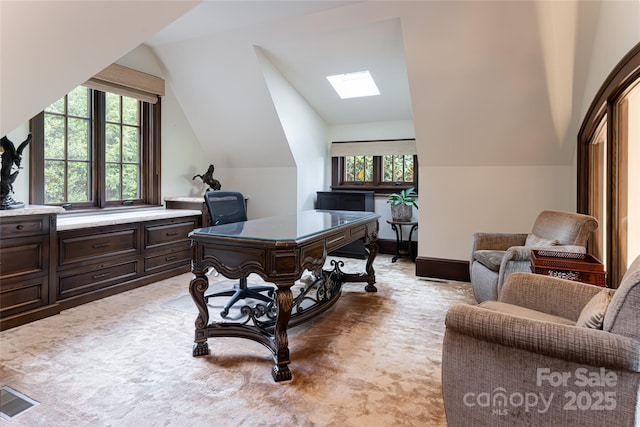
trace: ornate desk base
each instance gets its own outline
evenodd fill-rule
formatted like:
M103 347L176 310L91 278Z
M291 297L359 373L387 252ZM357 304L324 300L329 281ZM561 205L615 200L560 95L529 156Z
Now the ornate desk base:
M241 318L231 322L212 322L206 325L204 318L208 317L208 310L204 296L208 286L207 274L197 273L190 283L190 292L200 312L196 323L195 342L193 350L193 357L209 356L210 350L206 339L213 337L240 337L250 339L265 345L274 355L275 364L272 370L272 377L277 382L291 380L292 376L288 366L290 362L288 346L287 328L295 326L318 315L333 306L341 294L342 285L346 282L367 282L365 292L377 292L375 285L375 273L372 266L377 250L377 245L376 250L371 252L367 264L367 273L357 274L345 273L341 269L344 265L343 261L331 261L332 269L312 273L315 279L303 286L294 298L291 286L278 286L275 291L273 300L268 303L257 301L250 305L246 304L240 307ZM203 319L202 312L207 310L207 314Z
M377 216L340 232L350 237L343 241L347 243L358 238L364 238L368 256L364 273L354 274L345 273L341 269L345 263L341 261L331 261L332 269L323 270L327 252L336 244L332 238L337 234L319 234L317 238L308 239L302 244L289 247L261 247L247 243L241 245L234 240L196 238L192 236L194 253L192 265L193 278L190 283L189 291L199 312L195 322L195 335L193 357L209 356L210 352L207 340L212 337L242 337L261 343L273 353L275 363L272 369L272 377L277 382L292 380L292 375L289 366L290 360L287 329L297 325L329 309L340 297L343 282L366 282L365 291L376 292L373 262L377 254ZM239 307L241 316L233 321L211 322L205 296L209 285L206 273L210 268L214 268L225 277L235 280L255 272L265 280L276 284L271 302L256 301ZM304 271L312 271L313 279L294 294L292 290ZM264 261L259 263L253 262L256 258Z

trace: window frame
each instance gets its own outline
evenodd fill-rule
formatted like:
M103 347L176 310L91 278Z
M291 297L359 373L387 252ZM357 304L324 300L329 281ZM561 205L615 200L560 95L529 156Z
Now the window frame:
M345 156L331 157L331 173L332 179L331 190L373 191L377 194L382 195L388 195L412 187L418 192L418 156L414 153L413 158L414 165L413 182L410 183L406 182L390 184L383 182L382 155L372 155L373 159L373 182L361 182L355 183L344 180L345 172Z
M603 125L606 126L606 139L607 143L605 156L607 176L605 187L602 191L606 194L606 224L599 224L603 228L605 252L603 256L608 270L607 279L609 286L617 286L627 268L620 263L623 255L621 234L619 228L622 218L619 182L621 161L619 153L621 148L619 136L617 103L633 85L640 81L640 42L628 52L610 73L594 98L578 132L577 143L577 209L579 213L591 214L597 200L594 200L596 190L591 179L593 170L594 154L590 146Z
M157 206L161 204L160 172L161 164L161 100L159 96L155 104L140 100L141 132L140 138L141 152L140 194L141 198L129 201L106 201L106 189L104 181L105 161L104 155L105 115L104 107L105 91L90 88L92 101L92 139L93 163L91 178L94 197L90 202L46 204L52 206L62 206L70 212L78 212L111 209L129 209L135 207ZM44 110L30 120L30 130L33 136L30 157L30 204L45 205L44 192Z

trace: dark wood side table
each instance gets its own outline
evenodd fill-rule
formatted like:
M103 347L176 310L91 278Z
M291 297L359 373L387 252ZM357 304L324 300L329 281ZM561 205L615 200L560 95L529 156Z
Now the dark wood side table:
M401 221L387 220L396 234L396 254L392 259L392 263L397 261L398 258L405 257L415 261L415 254L413 254L412 237L413 232L418 228L418 221ZM404 240L402 226L406 226L410 227L409 235L407 241Z
M606 272L603 265L598 259L587 253L553 251L553 249L546 250L534 250L531 251L531 271L534 273L576 281L603 287L607 287L606 280Z

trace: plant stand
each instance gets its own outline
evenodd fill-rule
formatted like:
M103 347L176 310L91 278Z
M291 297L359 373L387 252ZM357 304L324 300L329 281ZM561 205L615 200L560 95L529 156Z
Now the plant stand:
M413 254L412 239L412 234L418 227L418 221L403 221L387 220L396 234L396 254L392 259L392 263L396 262L398 258L404 257L415 261L415 254ZM402 225L410 227L409 236L407 241L404 242Z

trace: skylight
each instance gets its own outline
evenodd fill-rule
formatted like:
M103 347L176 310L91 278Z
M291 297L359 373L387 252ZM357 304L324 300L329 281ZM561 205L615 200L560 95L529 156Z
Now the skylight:
M368 70L364 71L328 76L327 78L342 100L343 99L379 95L380 93Z

